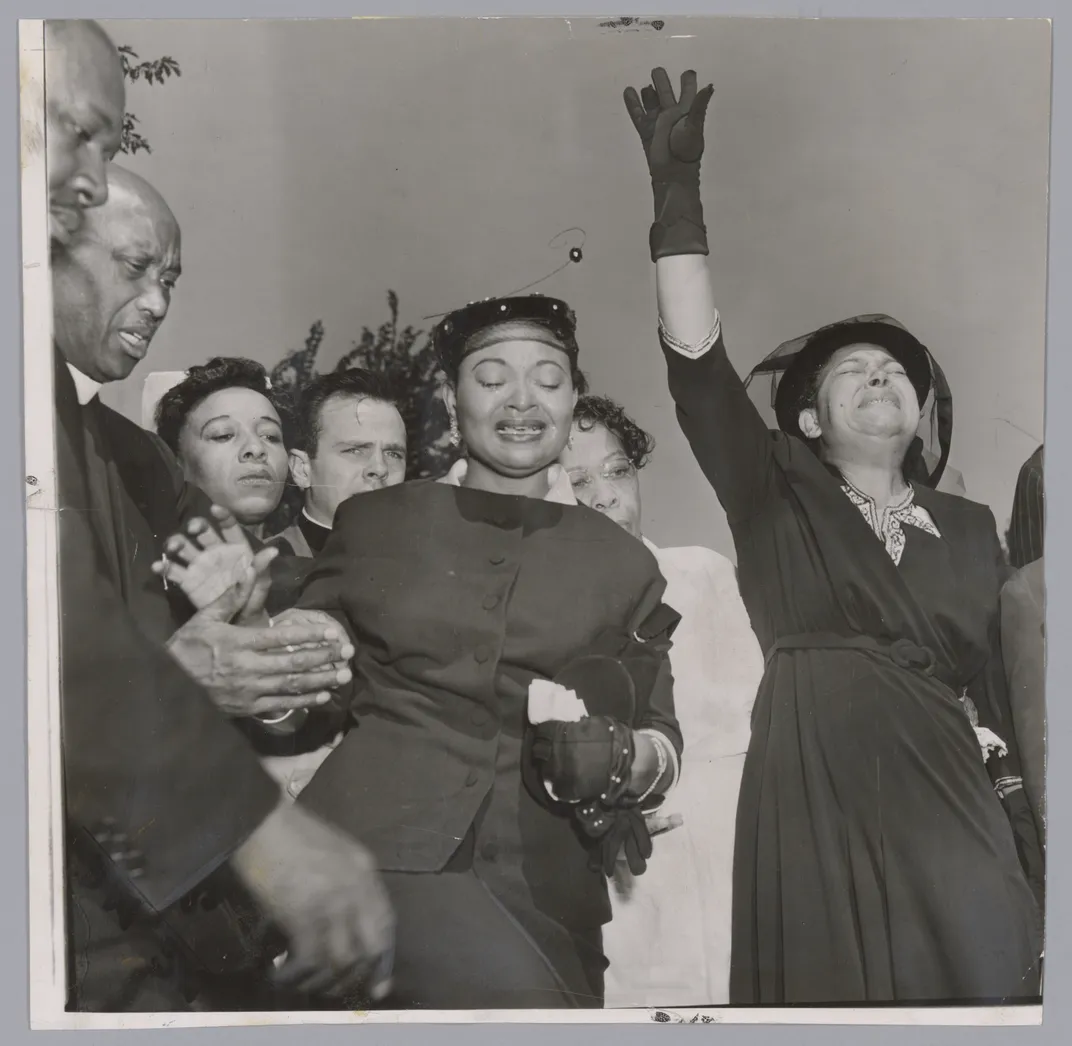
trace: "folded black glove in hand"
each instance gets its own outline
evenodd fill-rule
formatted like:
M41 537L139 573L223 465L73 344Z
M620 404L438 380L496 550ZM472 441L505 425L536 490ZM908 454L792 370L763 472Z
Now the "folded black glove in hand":
M628 783L635 754L631 728L609 716L590 716L576 722L550 721L539 724L533 728L532 757L560 801L573 802L599 799L606 803L614 803L622 796Z

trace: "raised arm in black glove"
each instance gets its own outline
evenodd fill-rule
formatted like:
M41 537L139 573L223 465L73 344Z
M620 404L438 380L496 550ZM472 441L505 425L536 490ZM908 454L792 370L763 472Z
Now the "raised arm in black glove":
M655 207L654 222L649 236L652 261L671 255L709 254L700 195L700 161L704 147L704 118L714 88L710 85L697 92L697 74L691 70L682 73L680 98L676 98L666 70L658 67L652 71L652 84L643 87L639 97L633 87L624 91L625 104L644 146L652 179Z

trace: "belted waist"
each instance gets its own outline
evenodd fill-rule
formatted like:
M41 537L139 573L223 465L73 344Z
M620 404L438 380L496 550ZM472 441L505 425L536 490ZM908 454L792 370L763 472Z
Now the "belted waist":
M845 636L833 633L816 632L790 635L778 638L765 653L765 666L770 664L776 654L781 651L811 649L855 649L879 655L886 658L902 669L915 671L938 680L959 695L957 681L939 666L935 653L928 647L904 638L888 641L865 635Z

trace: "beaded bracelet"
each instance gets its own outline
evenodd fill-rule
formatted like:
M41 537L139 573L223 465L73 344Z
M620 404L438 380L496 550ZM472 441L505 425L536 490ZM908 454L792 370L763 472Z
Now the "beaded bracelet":
M665 745L655 737L649 734L656 749L658 761L657 772L647 789L637 798L636 805L640 805L652 795L667 771L669 761Z
M704 355L716 342L721 332L720 317L716 311L714 322L710 330L697 344L690 344L672 335L667 328L660 317L658 328L660 336L670 348L683 355L694 358Z
M613 754L608 783L605 791L599 796L602 802L608 804L616 803L626 791L634 755L632 744L632 732L629 727L611 718L607 718L607 723L613 739Z

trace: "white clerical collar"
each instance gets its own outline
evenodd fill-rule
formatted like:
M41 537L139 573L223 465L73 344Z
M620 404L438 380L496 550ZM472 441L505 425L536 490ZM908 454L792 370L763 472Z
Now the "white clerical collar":
M642 536L641 539L646 548L654 554L661 551L657 546L646 537Z
M312 524L322 529L328 530L332 530L332 526L326 526L312 517L304 506L301 508L301 514Z
M542 500L570 505L578 505L566 470L559 465L552 465L549 474L550 482L548 491ZM463 458L455 462L446 474L437 481L454 486L461 486L468 471L468 461Z
M75 385L77 397L80 405L84 406L91 402L97 395L103 383L95 381L77 369L69 363L66 363Z

